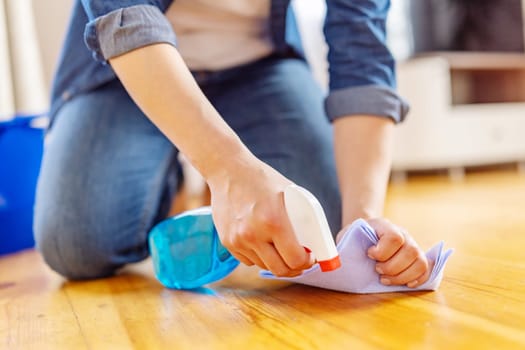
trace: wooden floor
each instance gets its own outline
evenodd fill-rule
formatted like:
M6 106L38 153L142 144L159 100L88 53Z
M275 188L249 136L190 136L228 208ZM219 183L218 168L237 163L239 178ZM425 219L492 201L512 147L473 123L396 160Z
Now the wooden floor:
M0 258L0 349L237 349L275 349L280 348L303 349L483 349L525 349L525 175L510 171L475 174L469 174L464 182L450 182L447 177L429 176L410 178L407 184L390 185L387 213L392 220L404 225L426 249L439 240L445 240L446 246L455 248L455 252L449 261L441 287L437 292L416 292L403 294L353 295L307 287L259 280L254 269L239 270L229 279L197 293L167 290L153 279L149 262L135 266L119 276L106 280L78 283L66 282L46 268L37 254L32 251Z

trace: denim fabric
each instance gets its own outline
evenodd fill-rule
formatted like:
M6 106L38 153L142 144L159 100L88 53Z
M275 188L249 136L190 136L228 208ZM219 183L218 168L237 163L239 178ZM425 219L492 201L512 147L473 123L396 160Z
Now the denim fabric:
M90 22L86 28L85 36L87 45L93 52L96 59L104 60L121 55L135 48L145 46L151 44L153 39L155 43L167 43L175 46L175 35L168 20L158 8L150 5L138 5L136 6L119 9L100 17L94 22ZM96 40L100 37L106 40Z
M396 93L394 61L385 43L385 22L390 0L329 0L327 4L327 13L324 31L329 48L330 90L326 103L329 120L357 113L389 117L398 123L403 119L408 109L406 103ZM117 0L113 1L95 0L76 0L69 28L53 85L50 115L53 120L63 103L80 94L92 91L115 78L114 72L105 60L143 46L161 42L176 45L176 36L163 14L173 0ZM288 0L272 0L270 15L271 34L276 55L283 57L304 57L296 22ZM366 91L366 102L363 104L363 91ZM331 94L337 94L338 98L331 98ZM343 98L347 103L339 103Z
M377 86L369 85L350 88L335 90L326 98L325 103L326 112L330 120L332 121L339 117L347 115L396 115L405 116L408 112L409 107L404 101L400 99L393 89ZM379 94L382 98L377 98Z
M124 264L139 261L148 256L147 232L165 216L180 179L180 166L176 160L177 150L135 105L118 81L114 80L92 91L84 93L64 104L57 115L44 156L36 196L34 231L38 249L52 269L71 279L86 279L111 275ZM339 230L341 222L341 206L333 156L331 126L324 114L322 93L305 62L299 59L270 57L251 64L218 72L195 74L195 78L210 101L255 155L298 184L308 189L318 198L326 212L329 223L334 234Z

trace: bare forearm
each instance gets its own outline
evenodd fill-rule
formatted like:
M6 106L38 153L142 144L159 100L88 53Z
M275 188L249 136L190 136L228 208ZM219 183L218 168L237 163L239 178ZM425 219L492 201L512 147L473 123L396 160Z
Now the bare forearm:
M135 50L110 60L111 65L131 96L141 109L151 120L189 159L196 168L207 178L226 167L228 161L241 161L245 158L250 159L250 153L235 134L223 120L201 91L175 48L167 44L156 44Z
M391 162L392 137L394 124L390 119L370 116L352 116L338 119L334 122L335 153L339 182L341 190L343 207L343 227L349 224L358 217L369 218L382 216L387 183L390 170Z
M212 196L213 219L221 241L229 251L241 261L248 265L256 264L263 269L269 269L279 276L294 276L314 264L310 256L298 242L287 219L282 196L283 191L291 182L275 170L256 158L246 147L230 127L226 124L201 91L175 48L166 44L158 44L138 49L109 61L135 102L152 121L189 159L207 180Z
M391 163L393 127L393 122L386 118L363 116L353 116L346 118L340 118L334 122L335 144L335 150L343 202L343 225L346 226L359 217L364 217L379 237L379 242L367 250L367 254L371 259L376 260L376 269L380 278L380 282L386 285L405 285L411 288L418 287L427 281L431 271L430 264L422 250L408 234L398 226L383 218L382 214L386 189ZM336 240L341 239L345 233L343 229Z

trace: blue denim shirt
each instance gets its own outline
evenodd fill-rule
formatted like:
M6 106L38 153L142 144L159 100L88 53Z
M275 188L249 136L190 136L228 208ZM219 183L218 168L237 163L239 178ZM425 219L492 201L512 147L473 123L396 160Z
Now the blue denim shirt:
M324 30L329 49L328 57L330 81L329 92L325 102L327 115L331 119L349 115L372 115L389 117L398 122L403 120L408 110L407 104L395 93L395 62L385 43L386 39L385 27L386 17L391 0L327 0L327 11ZM174 0L77 0L74 5L72 16L52 90L51 119L64 103L75 96L93 90L117 77L106 60L137 48L156 43L167 43L176 46L177 42L176 34L163 14ZM273 0L271 4L270 21L273 44L277 55L304 57L299 34L289 0Z

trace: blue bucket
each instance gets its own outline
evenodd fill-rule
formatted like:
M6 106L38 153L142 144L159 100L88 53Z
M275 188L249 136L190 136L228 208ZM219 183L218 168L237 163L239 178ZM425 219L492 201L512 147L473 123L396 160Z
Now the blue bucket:
M32 127L33 117L18 117L10 121L0 123L0 255L11 253L34 246L32 225L33 221L33 208L36 184L42 158L44 133L43 129Z

